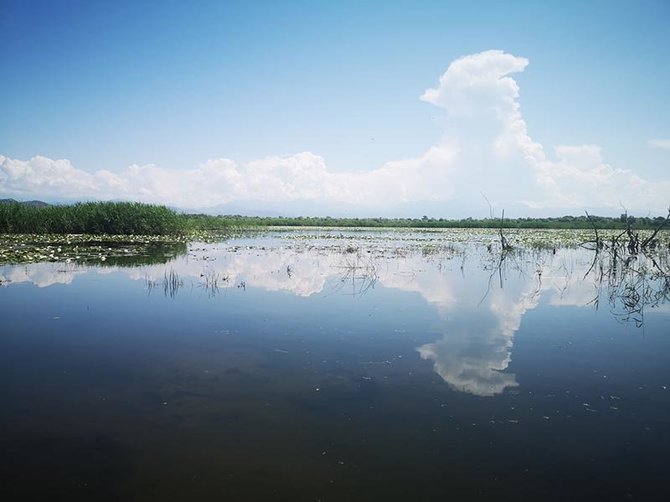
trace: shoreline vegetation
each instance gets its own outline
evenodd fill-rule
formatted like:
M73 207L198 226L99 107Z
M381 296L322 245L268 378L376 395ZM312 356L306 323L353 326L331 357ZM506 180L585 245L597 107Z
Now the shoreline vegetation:
M119 235L175 235L184 233L184 225L182 219L175 211L163 206L124 202L90 202L67 205L38 205L33 202L24 204L13 201L0 204L0 233L9 234L68 234Z
M164 206L129 202L88 202L69 205L49 205L42 203L22 203L11 200L2 200L0 204L0 234L65 234L182 236L204 232L223 232L236 229L258 229L272 227L408 228L438 229L442 228L537 229L585 229L624 230L632 228L636 230L655 230L664 224L666 217L635 217L624 214L617 218L592 215L540 218L483 218L447 219L424 216L420 218L362 218L255 216L226 215L184 214Z
M448 220L425 217L419 219L365 218L216 216L200 214L184 214L164 206L124 202L89 202L70 205L52 205L0 200L0 264L48 261L62 261L75 264L124 265L160 263L186 253L190 242L216 242L236 236L272 230L281 231L304 230L293 237L309 239L311 230L332 229L334 239L348 239L351 231L421 232L436 234L423 245L422 253L431 253L441 240L484 244L489 252L498 253L499 267L510 252L526 249L555 251L559 247L582 247L593 250L596 258L603 251L617 261L623 258L630 262L638 253L659 255L660 265L654 263L667 281L667 254L670 249L670 233L667 229L670 216L653 218L634 218L625 213L619 218L603 217L587 214L578 217L505 219L503 212L500 218ZM345 249L347 253L357 251L349 244Z

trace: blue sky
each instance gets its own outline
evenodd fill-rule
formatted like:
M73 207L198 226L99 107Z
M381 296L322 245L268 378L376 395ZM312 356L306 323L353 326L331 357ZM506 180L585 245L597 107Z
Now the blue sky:
M617 215L625 208L638 213L663 214L670 203L670 29L670 1L514 2L190 2L0 1L2 79L0 85L0 196L54 200L132 199L190 208L293 214L430 215L438 217L489 215L489 208L480 193L512 215L579 214L585 209ZM431 88L446 99L420 99ZM440 77L450 70L451 78L440 88ZM457 110L463 101L471 104L469 110Z

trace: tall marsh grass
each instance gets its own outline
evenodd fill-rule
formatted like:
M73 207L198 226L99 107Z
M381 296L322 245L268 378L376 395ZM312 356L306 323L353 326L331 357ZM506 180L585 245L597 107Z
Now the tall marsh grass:
M45 234L85 234L150 235L163 235L183 233L185 229L184 219L174 211L164 206L125 202L90 202L71 205L56 205L44 207L35 207L16 203L0 204L0 233Z

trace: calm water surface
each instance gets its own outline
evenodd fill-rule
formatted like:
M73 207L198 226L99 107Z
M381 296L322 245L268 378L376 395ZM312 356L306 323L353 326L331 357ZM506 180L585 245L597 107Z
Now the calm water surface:
M641 257L625 269L582 248L519 249L505 256L496 251L495 235L394 232L299 231L270 233L211 244L191 243L185 253L168 262L78 264L58 262L0 266L0 492L5 500L21 500L31 495L47 500L646 500L670 499L670 312L667 278L656 273L668 260L654 264Z

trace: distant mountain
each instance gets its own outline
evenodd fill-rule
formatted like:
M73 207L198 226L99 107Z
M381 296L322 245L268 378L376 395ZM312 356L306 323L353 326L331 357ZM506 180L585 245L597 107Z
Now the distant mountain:
M51 205L47 203L42 201L37 200L25 201L18 201L14 199L0 199L0 204L8 204L17 203L28 206L35 207L46 207Z

